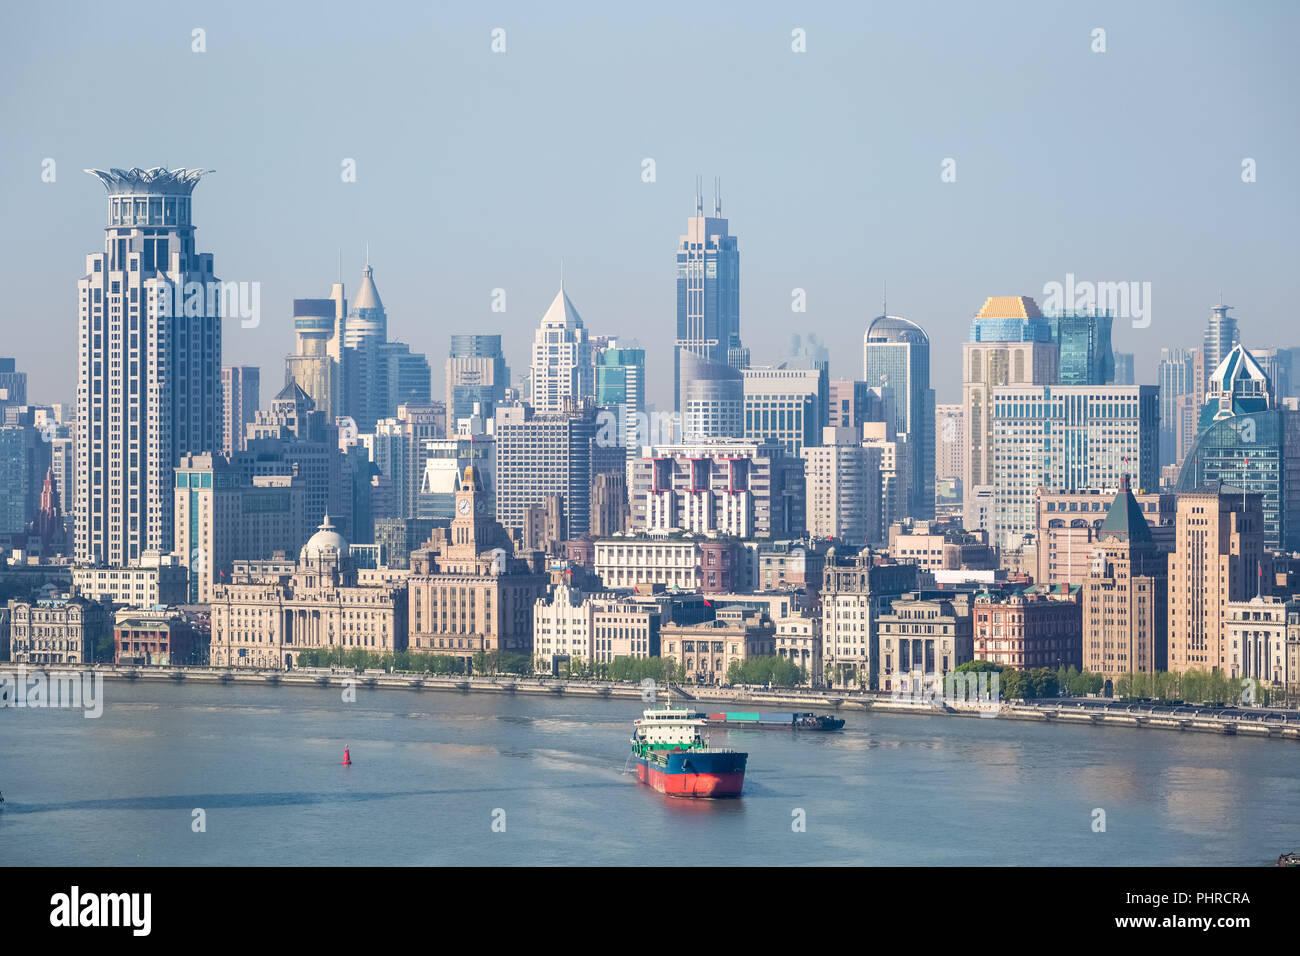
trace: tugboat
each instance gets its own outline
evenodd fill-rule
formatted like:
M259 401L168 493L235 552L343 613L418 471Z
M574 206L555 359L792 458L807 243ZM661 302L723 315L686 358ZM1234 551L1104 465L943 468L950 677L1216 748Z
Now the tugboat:
M769 728L786 728L799 730L834 731L841 729L845 723L844 719L810 713L767 713L745 712L723 712L697 715L712 725Z
M642 717L634 722L634 731L631 740L632 756L637 765L638 779L661 793L673 796L704 798L738 797L741 793L748 753L712 748L701 732L707 722L691 710L673 708L668 700L663 708L645 710Z

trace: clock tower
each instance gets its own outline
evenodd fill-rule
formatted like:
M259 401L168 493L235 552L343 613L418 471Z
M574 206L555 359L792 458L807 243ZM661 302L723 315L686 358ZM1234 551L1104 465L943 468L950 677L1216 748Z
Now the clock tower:
M486 514L486 499L479 476L472 465L465 469L455 496L455 515L450 526L452 545L474 554L495 544L494 520Z

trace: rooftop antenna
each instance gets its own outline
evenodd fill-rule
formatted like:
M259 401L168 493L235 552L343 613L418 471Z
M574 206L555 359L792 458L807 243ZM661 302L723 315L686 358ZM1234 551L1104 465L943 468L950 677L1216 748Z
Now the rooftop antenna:
M696 182L696 216L703 216L702 186L702 176L697 173Z
M341 246L339 252L339 279L341 285L343 282L343 256Z
M884 290L882 304L882 315L886 316L888 315L887 302L887 279L884 283Z
M721 195L721 177L715 177L715 217L720 218L722 214Z
M369 246L367 241L365 248L365 264L367 271L370 267L369 256Z
M564 261L562 256L560 262L560 289L563 294L564 288Z

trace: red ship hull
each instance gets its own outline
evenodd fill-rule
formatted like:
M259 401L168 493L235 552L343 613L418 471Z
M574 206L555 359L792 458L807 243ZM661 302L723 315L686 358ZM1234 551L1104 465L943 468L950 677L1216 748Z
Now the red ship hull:
M718 798L739 797L742 791L744 778L743 762L740 769L714 773L710 772L697 772L667 773L653 764L637 760L638 779L661 793L672 796L700 798Z

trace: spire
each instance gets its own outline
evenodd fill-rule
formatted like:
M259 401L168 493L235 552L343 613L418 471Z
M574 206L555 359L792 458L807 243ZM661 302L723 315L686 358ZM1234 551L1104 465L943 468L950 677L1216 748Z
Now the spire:
M702 178L698 173L697 173L696 182L696 211L695 213L698 218L703 216Z
M363 278L356 297L353 302L353 310L368 309L383 310L383 305L373 279L373 270L369 261L369 251L367 244L366 255L366 263L363 273Z

